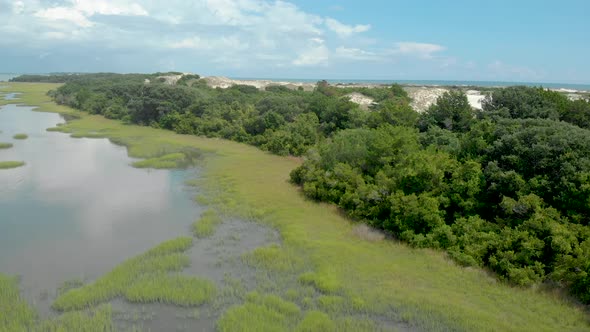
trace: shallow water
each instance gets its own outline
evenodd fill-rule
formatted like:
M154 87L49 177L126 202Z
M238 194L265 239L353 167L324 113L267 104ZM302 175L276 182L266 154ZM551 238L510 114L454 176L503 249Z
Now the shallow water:
M112 144L106 139L74 139L63 133L47 132L47 128L64 121L58 114L33 112L30 107L8 105L0 109L0 142L14 143L13 149L0 150L0 160L17 160L27 162L24 167L0 171L0 272L20 276L24 295L27 300L37 305L43 315L49 314L49 305L57 287L65 281L74 278L92 280L109 271L120 262L143 252L161 242L182 235L189 235L189 226L199 215L202 209L194 203L192 189L184 185L187 178L195 176L195 170L143 170L132 168L125 148ZM25 140L13 140L12 135L25 132L30 137Z
M19 100L18 95L20 95L20 93L8 93L3 96L5 100Z

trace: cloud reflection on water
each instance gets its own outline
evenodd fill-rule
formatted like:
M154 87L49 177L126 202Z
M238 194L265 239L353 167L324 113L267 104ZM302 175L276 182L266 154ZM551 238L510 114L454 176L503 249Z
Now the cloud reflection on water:
M0 160L23 160L28 164L21 168L0 171L0 272L23 275L22 283L29 297L48 289L53 289L64 280L83 275L93 279L123 260L141 252L164 240L186 233L188 226L199 213L199 209L183 189L184 172L178 171L134 169L124 147L117 146L104 139L74 139L62 133L48 132L44 129L63 121L58 114L30 112L30 108L7 105L0 110L0 142L14 142L14 148L0 151ZM11 136L18 132L26 132L30 139L15 142Z

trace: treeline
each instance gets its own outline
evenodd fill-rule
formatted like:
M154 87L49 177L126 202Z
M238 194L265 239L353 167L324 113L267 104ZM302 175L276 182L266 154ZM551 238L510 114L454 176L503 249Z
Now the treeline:
M249 143L279 154L305 155L305 162L291 173L291 177L308 197L337 204L352 217L382 229L414 246L444 249L460 264L490 268L505 280L523 286L541 282L550 282L567 288L585 303L590 303L590 120L590 104L587 100L571 101L562 94L540 88L514 87L494 90L483 102L483 111L472 110L463 91L454 90L444 94L425 112L420 115L409 106L410 99L400 86L367 90L338 88L320 81L312 93L272 85L264 91L248 86L236 86L226 89L211 89L196 77L175 85L162 84L152 76L114 75L110 77L87 75L66 84L51 93L56 102L82 110L129 122L170 129L180 133L219 137ZM346 94L354 91L371 96L377 102L367 112L349 101Z
M418 115L408 105L409 99L405 91L398 85L390 87L370 90L378 103L370 114L344 96L355 89L339 89L329 85L324 81L319 83L314 92L292 90L282 86L269 86L263 92L252 86L238 85L225 89L208 87L205 82L196 75L184 76L175 84L166 84L164 79L158 79L159 74L143 75L92 74L83 75L51 92L55 102L94 114L101 114L107 117L133 123L168 129L181 133L223 138L255 145L279 155L302 155L322 140L340 130L362 127L368 125L375 127L385 121L394 120L391 114L404 113L411 124Z

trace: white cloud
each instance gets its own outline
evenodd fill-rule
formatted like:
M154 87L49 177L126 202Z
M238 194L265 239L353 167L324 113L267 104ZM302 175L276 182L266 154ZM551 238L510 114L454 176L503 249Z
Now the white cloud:
M197 71L204 69L212 73L234 68L255 71L259 69L269 72L279 67L287 70L319 74L325 69L351 62L360 67L363 63L378 62L397 63L402 56L410 61L428 59L433 65L452 66L450 58L439 55L445 48L441 45L413 42L401 42L388 49L383 40L369 39L362 33L372 29L369 24L345 24L333 17L324 17L303 9L287 0L170 0L164 2L155 0L0 0L0 7L8 9L0 13L0 46L19 45L22 40L28 40L27 46L19 48L19 52L37 54L46 51L65 59L69 56L80 59L88 52L103 59L101 70L107 70L112 66L125 66L125 61L132 61L123 70L156 70L175 67L179 69Z
M325 24L329 30L333 31L341 37L348 37L355 33L360 33L368 31L372 27L369 25L347 25L340 22L334 19L330 18L325 18Z
M14 1L12 4L12 10L14 14L19 15L23 13L25 8L25 5L23 1Z
M348 48L341 46L335 49L335 55L340 58L354 60L365 60L369 61L381 59L381 56L373 52L366 51L358 48Z
M392 51L393 54L399 54L412 56L416 56L423 59L430 59L434 57L434 54L443 51L447 49L445 47L437 44L424 43L414 42L399 42L395 44L396 47Z
M241 41L238 37L234 36L226 37L222 37L214 39L205 39L198 36L187 38L177 41L168 43L167 47L174 49L181 49L204 50L214 50L225 49L225 51L240 51L244 50L248 48L248 44Z
M323 65L327 63L330 54L329 50L325 45L323 40L318 38L313 38L309 40L308 46L301 51L296 59L292 63L297 66L308 66Z
M73 0L73 8L87 15L91 16L96 14L107 15L141 16L147 16L148 12L139 4L125 1L91 0Z
M205 0L206 7L219 19L225 24L238 25L249 24L252 17L247 13L260 13L264 7L262 2L254 0Z
M86 16L79 11L73 8L61 7L54 7L35 12L35 16L37 17L51 21L63 21L72 23L77 26L86 28L90 27L94 25Z
M132 3L125 1L86 0L73 0L70 6L58 6L42 9L35 12L35 16L44 19L51 21L63 21L75 24L77 27L88 28L94 26L94 23L89 19L94 15L98 14L105 15L142 16L149 15L143 7L136 3Z

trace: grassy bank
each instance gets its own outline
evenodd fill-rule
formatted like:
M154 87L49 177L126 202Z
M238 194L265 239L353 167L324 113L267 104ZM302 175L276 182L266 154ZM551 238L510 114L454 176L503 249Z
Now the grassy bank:
M11 143L6 143L0 142L0 149L8 149L13 147L13 144Z
M269 285L261 295L248 297L243 303L228 310L220 319L219 330L226 331L240 329L243 321L261 324L276 322L279 329L336 330L342 326L360 326L357 330L372 330L371 317L431 330L508 331L577 331L589 329L587 314L582 307L571 303L563 296L538 289L522 289L506 286L482 270L458 267L442 253L431 250L419 250L379 237L369 241L358 235L355 224L344 218L333 206L306 201L297 189L288 182L289 172L301 162L297 159L270 155L250 146L222 140L182 135L147 127L129 126L97 116L86 115L51 103L46 95L47 90L56 86L49 84L10 84L9 91L21 92L20 103L41 106L40 110L74 115L80 118L58 128L77 137L107 137L116 143L127 145L131 157L154 158L189 148L202 150L206 155L201 164L205 175L201 187L207 191L207 201L215 208L224 212L258 219L277 228L284 239L282 245L259 249L244 256L245 260L265 274ZM281 289L283 278L288 285L292 279L297 284L291 289ZM99 303L106 297L99 297L100 301L81 301L85 305ZM164 294L155 294L150 298L162 298ZM359 321L350 317L365 317Z

